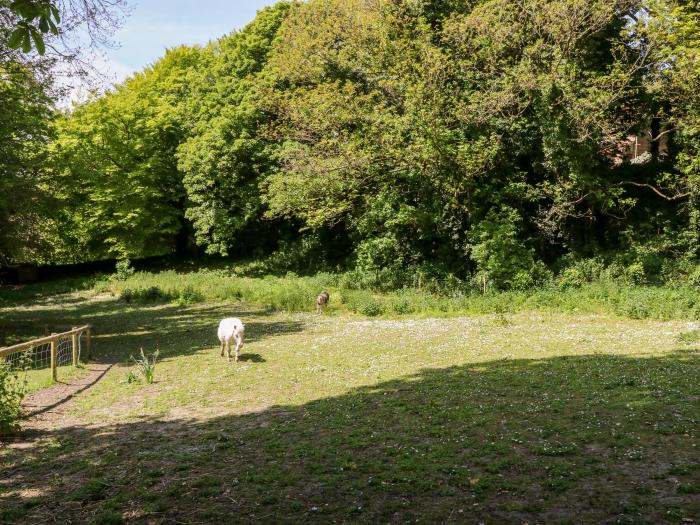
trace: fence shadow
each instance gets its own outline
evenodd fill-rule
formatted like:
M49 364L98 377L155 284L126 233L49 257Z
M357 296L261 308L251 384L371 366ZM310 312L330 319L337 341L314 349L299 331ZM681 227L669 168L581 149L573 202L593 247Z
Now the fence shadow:
M5 474L0 483L0 507L8 509L4 521L41 522L84 522L126 516L135 523L316 522L402 523L412 521L435 523L661 523L699 516L697 436L699 353L678 351L675 355L645 359L595 355L535 360L505 360L424 371L411 376L355 389L339 396L314 400L302 405L274 406L260 412L200 419L157 420L152 417L94 428L72 427L56 429L0 457Z
M13 342L21 342L42 336L47 330L54 331L54 326L65 326L68 321L74 325L91 323L93 330L93 342L92 355L101 359L116 362L127 360L131 354L136 354L142 346L146 352L160 348L162 357L192 354L218 345L216 332L220 318L238 316L246 323L246 338L249 343L280 335L301 331L305 325L299 321L266 320L274 313L268 310L246 307L239 303L215 305L196 305L182 306L167 304L139 305L129 304L116 300L88 301L39 309L9 309L0 324L0 332Z
M91 370L93 373L88 376L87 380L80 378L74 382L64 383L59 380L57 383L64 385L64 388L57 389L53 389L49 392L45 391L40 395L31 396L23 405L25 411L24 418L32 418L52 410L64 404L77 395L83 392L95 384L112 368L113 364L107 364L96 370Z

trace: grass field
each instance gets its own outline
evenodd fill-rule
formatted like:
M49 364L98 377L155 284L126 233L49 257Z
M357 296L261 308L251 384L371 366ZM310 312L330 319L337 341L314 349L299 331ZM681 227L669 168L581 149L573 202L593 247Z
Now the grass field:
M339 308L322 317L308 312L279 312L242 303L140 304L85 292L28 298L0 309L6 338L22 340L47 325L91 323L95 328L94 354L117 363L101 381L72 401L52 425L0 450L0 523L159 523L296 522L621 523L691 523L700 520L700 454L698 436L700 409L700 322L632 320L607 315L522 311L469 316L368 318ZM247 323L247 341L238 365L220 359L215 333L219 318L237 314ZM161 352L153 384L127 383L128 359L140 350Z

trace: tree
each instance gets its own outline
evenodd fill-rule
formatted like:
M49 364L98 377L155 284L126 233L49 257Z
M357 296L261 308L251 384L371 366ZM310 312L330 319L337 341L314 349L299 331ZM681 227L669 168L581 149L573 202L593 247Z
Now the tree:
M64 244L64 258L73 244L83 246L89 258L118 257L141 257L169 253L175 249L178 236L186 227L183 222L185 198L181 172L177 168L175 151L185 137L187 124L187 106L191 93L191 84L203 54L202 49L182 47L167 51L166 56L144 72L135 75L109 93L79 106L57 123L57 139L53 146L52 164L57 167L52 173L62 189L62 229L68 237Z
M184 172L184 184L188 202L186 216L192 223L197 243L205 246L206 252L226 255L236 248L264 245L271 236L265 223L261 221L263 207L258 186L261 180L273 167L275 145L264 136L263 130L270 121L270 115L264 111L261 101L263 95L261 73L265 66L279 27L293 5L283 2L259 12L255 20L241 31L221 39L206 50L212 55L197 84L198 109L193 113L195 123L188 138L178 149L179 168Z
M39 260L48 243L47 204L48 196L41 190L42 168L48 142L51 138L50 123L52 116L51 101L47 93L49 86L28 67L18 63L0 61L0 116L0 204L0 267L15 261Z

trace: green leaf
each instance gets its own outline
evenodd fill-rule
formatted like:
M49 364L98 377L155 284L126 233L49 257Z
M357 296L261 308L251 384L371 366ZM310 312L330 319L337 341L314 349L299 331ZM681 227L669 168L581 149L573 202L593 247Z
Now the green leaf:
M45 55L45 44L42 35L38 31L34 30L31 33L33 39L38 53L41 55Z
M41 17L38 25L40 30L44 33L48 32L49 30L49 19L45 17Z
M9 44L10 48L15 49L19 48L22 44L23 39L28 28L22 27L18 27L12 33L9 40Z
M30 52L32 47L31 44L30 33L28 29L24 32L22 44L22 48L23 52L28 53Z

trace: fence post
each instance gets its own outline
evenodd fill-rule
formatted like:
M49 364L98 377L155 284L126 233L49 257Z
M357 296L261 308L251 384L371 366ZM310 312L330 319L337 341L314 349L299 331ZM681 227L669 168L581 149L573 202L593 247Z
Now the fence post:
M56 339L52 339L51 342L50 359L51 357L51 369L53 383L57 381L57 356ZM50 334L55 336L55 333Z
M89 325L87 326L86 337L86 360L91 358L91 326Z
M72 362L74 367L78 365L79 356L78 355L78 336L76 332L75 331L72 335ZM76 330L77 327L74 327L71 329Z

